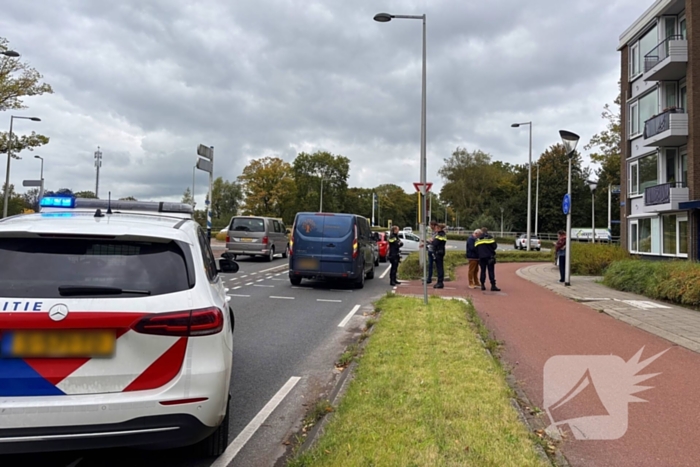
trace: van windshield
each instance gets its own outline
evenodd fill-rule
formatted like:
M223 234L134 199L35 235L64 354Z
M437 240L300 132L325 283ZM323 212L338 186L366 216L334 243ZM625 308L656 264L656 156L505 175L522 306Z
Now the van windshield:
M352 216L319 215L301 215L297 218L296 229L305 236L317 238L325 237L336 238L344 237L352 230Z
M234 231L247 232L264 232L264 223L263 219L253 218L234 218L230 227L230 230Z

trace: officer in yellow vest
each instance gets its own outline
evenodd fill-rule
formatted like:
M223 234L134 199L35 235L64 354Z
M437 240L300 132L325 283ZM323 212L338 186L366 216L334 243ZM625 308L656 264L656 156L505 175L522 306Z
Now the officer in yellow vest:
M446 252L446 242L447 240L445 232L445 224L439 224L437 227L437 231L432 241L432 250L437 271L437 282L433 288L440 289L444 288L444 259Z
M391 286L395 286L401 283L396 278L399 263L400 261L400 249L403 245L399 236L399 227L396 225L392 226L391 233L388 239L389 252L387 256L391 265L390 276L390 282Z

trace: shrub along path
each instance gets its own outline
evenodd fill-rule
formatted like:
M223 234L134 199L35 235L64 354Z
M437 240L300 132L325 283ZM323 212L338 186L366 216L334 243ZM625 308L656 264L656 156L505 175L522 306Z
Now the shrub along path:
M538 285L538 281L552 289L560 287L555 267L551 263L542 265L500 264L496 267L497 282L502 291L495 293L457 287L453 290L440 290L440 295L465 295L470 297L478 314L497 340L502 342L501 360L508 367L533 404L546 412L541 415L547 425L550 421L544 403L544 365L553 356L616 356L627 362L643 348L641 361L666 350L664 354L637 373L642 374L660 374L638 384L652 389L635 394L647 403L629 403L624 399L633 391L628 388L619 394L628 413L612 419L612 424L627 423L627 430L620 438L612 440L577 440L566 424L562 426L565 436L561 449L573 466L654 466L658 465L691 466L700 465L700 432L697 428L700 415L700 355L593 309ZM596 387L604 388L597 372L591 371L587 388L562 408L566 413L555 416L558 421L593 415L619 413L606 397L608 405L604 404ZM569 294L579 293L577 299L608 298L618 293L594 282L595 278L573 276ZM683 313L678 319L687 322L694 318L693 311L666 305L670 308L636 309L636 319L679 311ZM623 380L624 372L618 368L613 374L613 388L624 389L631 379ZM422 294L422 286L416 281L407 286L398 286L397 293ZM540 269L540 273L529 277L535 284L516 273L524 267L529 271ZM565 383L573 389L583 374L570 374ZM460 284L466 271L460 267L454 285ZM650 301L642 297L626 294L624 299ZM609 290L607 297L591 294Z

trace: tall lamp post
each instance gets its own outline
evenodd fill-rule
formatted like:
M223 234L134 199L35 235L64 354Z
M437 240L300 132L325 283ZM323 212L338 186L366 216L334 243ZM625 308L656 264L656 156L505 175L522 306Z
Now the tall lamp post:
M503 238L503 229L504 221L503 223L504 208L502 207L500 208L501 212L501 238Z
M597 187L597 182L595 181L588 181L587 183L591 191L592 199L592 242L595 243L595 191Z
M571 200L572 182L572 159L574 155L577 144L580 138L577 134L564 130L560 130L560 136L564 145L568 159L568 188L564 199L563 206L567 217L566 234L565 269L565 286L570 286L571 254L571 218L572 204Z
M40 188L39 197L40 201L43 198L44 188L43 165L44 167L44 158L38 155L35 155L34 158L42 160L41 161L41 167L40 178L41 184Z
M532 162L532 121L528 122L520 123L515 123L510 126L516 128L522 125L529 125L529 146L528 169L528 178L527 211L527 220L526 239L527 251L530 251L531 245L530 246L531 238L531 186L532 172L531 168Z
M417 19L422 20L422 80L421 125L420 177L421 189L421 224L420 226L423 245L427 245L427 225L426 180L427 165L426 158L426 62L426 15L393 15L386 13L380 13L374 16L374 20L380 22L388 22L394 19ZM427 271L426 250L425 246L421 251L421 255L423 267L423 281L424 303L428 304L427 283Z
M22 119L34 121L41 121L40 118L34 117L11 116L10 123L10 130L8 136L7 160L6 175L4 190L3 218L7 217L8 211L9 195L9 191L10 167L10 163L12 155L13 133L13 119Z
M539 192L539 163L536 164L537 169L536 182L536 189L535 222L535 235L537 238L538 234L538 214Z

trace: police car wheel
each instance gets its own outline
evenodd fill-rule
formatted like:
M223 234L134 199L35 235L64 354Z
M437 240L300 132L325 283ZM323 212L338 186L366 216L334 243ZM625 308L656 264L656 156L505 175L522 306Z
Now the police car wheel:
M196 446L201 455L207 457L218 457L225 451L228 445L230 410L230 395L226 410L226 414L222 422L213 433L203 440Z

